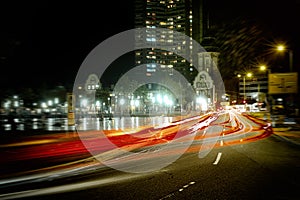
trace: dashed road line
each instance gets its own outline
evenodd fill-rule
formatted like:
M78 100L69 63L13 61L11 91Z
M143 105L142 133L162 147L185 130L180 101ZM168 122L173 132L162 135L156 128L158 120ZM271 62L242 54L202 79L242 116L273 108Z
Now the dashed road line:
M160 200L161 200L173 197L173 195L174 197L176 192L180 192L184 191L184 189L188 188L190 186L195 184L197 182L192 181L191 182L183 186L182 188L178 189L178 191L173 192L159 199Z
M221 158L222 154L223 153L219 152L215 161L213 164L213 165L217 165L219 162Z

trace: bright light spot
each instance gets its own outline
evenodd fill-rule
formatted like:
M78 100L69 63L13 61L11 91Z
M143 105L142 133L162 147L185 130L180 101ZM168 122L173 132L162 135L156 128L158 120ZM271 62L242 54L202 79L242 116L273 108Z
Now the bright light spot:
M82 107L86 107L88 102L87 99L82 99L81 101L81 105Z
M266 69L266 67L267 66L264 65L260 66L260 70L263 71L267 70Z
M157 100L159 103L160 105L162 103L162 99L161 95L158 94L156 98L157 98Z
M14 101L14 107L19 107L19 102L18 101Z
M137 108L138 107L140 103L139 100L135 100L134 104Z
M52 100L48 100L48 106L52 106L53 105L53 101Z
M164 103L167 105L171 105L171 101L167 95L164 95Z
M155 103L155 97L151 97L152 103Z
M100 105L100 101L96 101L96 106L99 107Z
M196 102L201 106L201 110L206 111L208 109L208 105L206 99L202 97L197 97Z
M283 45L278 45L277 48L278 51L284 51L285 50L285 46Z
M134 106L134 100L131 100L130 103L131 106Z
M120 105L124 105L125 101L124 99L120 99Z
M57 104L59 103L59 98L54 98L54 103Z
M44 101L42 104L41 102L41 107L44 108L48 107L47 106L47 105Z

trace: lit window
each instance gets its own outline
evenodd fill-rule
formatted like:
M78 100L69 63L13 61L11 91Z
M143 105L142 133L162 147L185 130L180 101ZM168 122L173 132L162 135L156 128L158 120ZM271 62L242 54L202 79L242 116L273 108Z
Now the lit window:
M146 38L146 41L151 42L156 42L156 38Z
M153 69L149 68L147 68L147 72L155 72L157 70L152 68Z

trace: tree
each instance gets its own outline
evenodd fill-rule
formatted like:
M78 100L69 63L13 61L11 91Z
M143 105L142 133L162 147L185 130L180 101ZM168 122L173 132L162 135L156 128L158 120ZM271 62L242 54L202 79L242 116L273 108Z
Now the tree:
M255 67L262 56L264 56L264 51L267 38L266 33L261 26L253 22L240 19L237 19L229 24L224 24L220 27L216 33L216 43L219 47L220 53L218 66L223 78L229 78L231 79L234 72L239 71L244 68Z
M243 73L246 69L250 69L257 68L259 64L260 60L264 59L266 48L266 42L269 36L269 32L264 29L260 24L254 21L246 20L241 18L237 18L236 20L230 22L224 23L214 28L214 32L216 39L216 44L218 47L220 52L218 66L220 72L223 79L226 91L236 91L237 89L238 80L235 78L238 73Z

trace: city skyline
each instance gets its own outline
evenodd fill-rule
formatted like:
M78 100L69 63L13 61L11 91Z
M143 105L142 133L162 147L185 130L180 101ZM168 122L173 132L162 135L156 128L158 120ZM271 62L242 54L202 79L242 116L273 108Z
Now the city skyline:
M11 87L13 88L23 86L35 87L42 84L51 85L67 84L72 85L78 69L85 58L92 49L106 39L113 35L134 27L133 5L134 1L119 2L116 4L109 2L106 4L96 6L96 2L92 1L82 2L65 2L61 3L49 1L37 2L33 1L27 2L20 1L16 3L6 3L3 7L2 18L6 19L2 26L1 35L1 63L3 71L1 74L1 87L7 88ZM274 39L278 39L286 42L295 48L294 55L297 55L299 48L298 32L295 27L298 14L296 11L300 4L297 0L288 1L279 5L270 1L264 2L253 1L247 5L240 1L221 1L213 0L207 2L211 25L238 18L244 17L262 24L273 34ZM108 8L118 14L107 14L102 11ZM130 68L132 61L128 60L128 68ZM295 57L295 66L299 61ZM111 73L117 70L110 69Z

